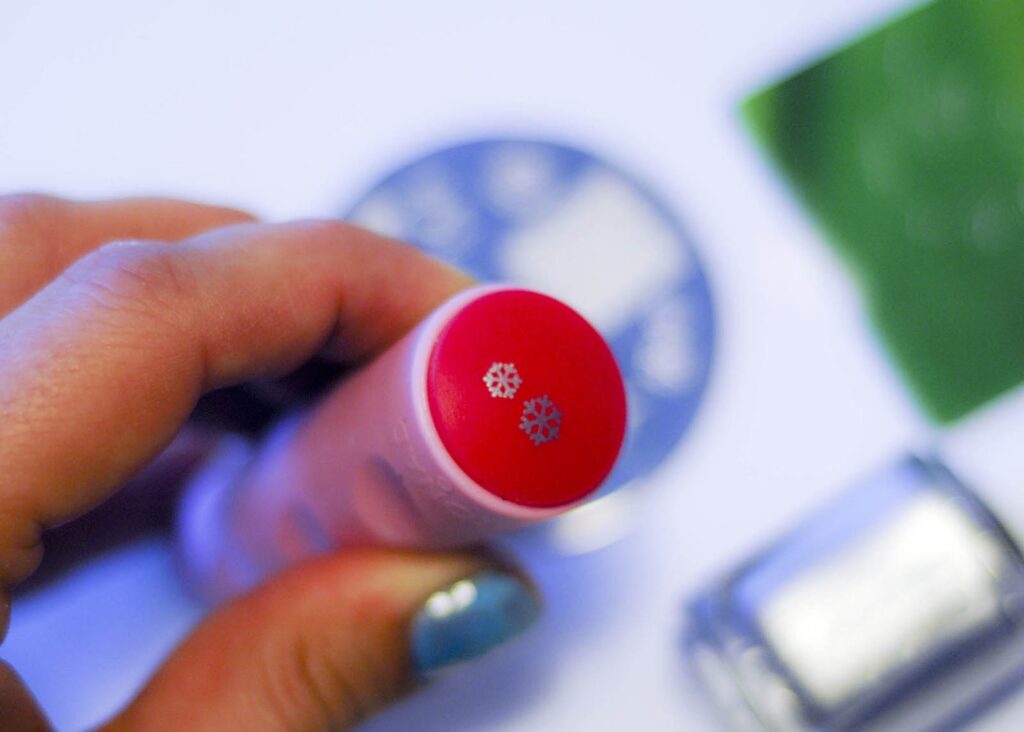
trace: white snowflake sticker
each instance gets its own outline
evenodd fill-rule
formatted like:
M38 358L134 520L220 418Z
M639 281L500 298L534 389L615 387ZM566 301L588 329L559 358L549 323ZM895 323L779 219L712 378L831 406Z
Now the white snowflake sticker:
M523 382L514 363L508 363L494 362L482 379L493 398L513 398Z
M520 427L533 442L535 446L554 440L559 437L562 414L547 395L531 399L525 402L520 422Z

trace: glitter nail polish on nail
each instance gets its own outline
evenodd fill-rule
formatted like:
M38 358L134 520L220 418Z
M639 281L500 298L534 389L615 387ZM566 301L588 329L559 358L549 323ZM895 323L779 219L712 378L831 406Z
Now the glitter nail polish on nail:
M539 614L540 606L535 594L519 579L513 575L490 571L486 571L456 582L429 597L412 621L410 639L413 662L419 674L427 674L449 665L474 658L518 635L534 623Z

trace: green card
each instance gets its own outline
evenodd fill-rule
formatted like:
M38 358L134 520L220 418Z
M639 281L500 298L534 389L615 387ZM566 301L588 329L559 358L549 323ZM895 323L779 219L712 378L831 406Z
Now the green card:
M955 420L1024 380L1024 0L940 0L919 9L745 102L742 112L751 129L859 281L870 316L888 350L927 413L940 423Z

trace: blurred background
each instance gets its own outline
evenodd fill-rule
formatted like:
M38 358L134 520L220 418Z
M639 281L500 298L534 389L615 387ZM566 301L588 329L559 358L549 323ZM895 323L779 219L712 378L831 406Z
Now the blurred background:
M842 212L813 195L818 181L793 150L812 133L817 109L795 106L799 124L784 125L792 105L754 94L920 5L904 0L814 0L598 3L525 1L504 8L473 3L179 2L172 5L109 0L85 3L41 1L0 7L0 192L39 191L84 198L161 194L234 205L271 219L344 216L407 238L483 276L526 282L561 295L588 315L611 340L627 374L634 417L627 454L608 493L591 509L503 541L537 578L548 606L536 632L480 661L458 669L365 726L366 730L715 730L723 727L685 665L680 640L685 602L704 582L767 542L845 486L903 453L973 406L971 394L951 404L932 398L943 389L917 379L896 325L888 328L861 296L856 276L889 265L854 252ZM204 612L177 581L170 536L156 529L81 563L19 598L1 655L19 669L60 730L98 723L126 699ZM1024 726L1024 700L1013 698L973 724L980 731ZM1014 233L995 202L972 219L989 242ZM858 147L887 161L895 148ZM878 185L911 186L895 173Z

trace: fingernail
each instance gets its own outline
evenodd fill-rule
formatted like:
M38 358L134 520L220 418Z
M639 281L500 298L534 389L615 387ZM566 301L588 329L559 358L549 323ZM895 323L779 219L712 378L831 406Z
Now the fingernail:
M421 674L428 674L440 668L476 657L518 635L532 624L539 615L540 605L534 593L516 576L494 571L485 571L454 583L431 595L413 619L411 630L412 655L416 669Z

